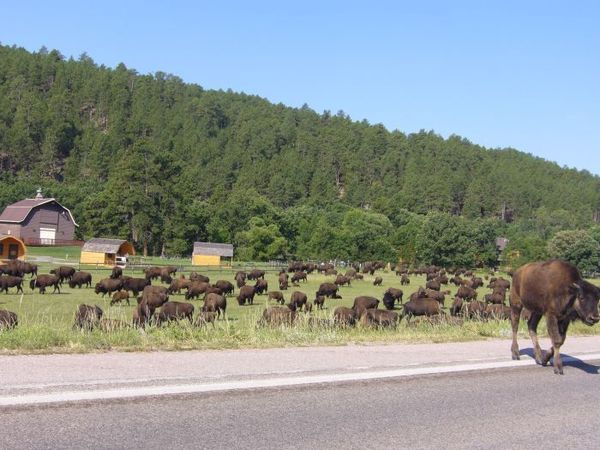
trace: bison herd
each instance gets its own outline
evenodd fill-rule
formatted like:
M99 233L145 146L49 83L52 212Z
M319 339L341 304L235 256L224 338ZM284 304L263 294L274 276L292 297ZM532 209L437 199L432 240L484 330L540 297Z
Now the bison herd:
M98 305L78 305L73 327L84 330L110 330L132 325L143 328L150 324L160 326L166 323L183 320L197 326L209 324L226 316L228 297L233 297L239 306L253 305L256 296L267 295L267 306L258 322L263 325L293 325L300 314L324 309L326 299L331 302L342 298L341 293L355 282L363 280L365 274L371 275L375 286L383 286L383 277L373 275L387 265L382 262L369 262L353 266L339 273L332 264L293 262L277 276L277 290L270 290L265 271L258 269L236 272L232 280L218 280L212 284L208 276L193 272L186 278L175 266L147 267L140 277L125 276L119 267L114 267L109 276L93 283L91 274L68 266L55 267L47 274L39 274L37 265L16 260L0 265L0 292L15 289L17 293L23 293L24 275L30 275L29 286L43 294L51 287L53 293L60 293L65 282L71 288L93 288L96 295L109 296L111 306L133 299L135 307L130 323L106 318ZM390 286L380 298L362 295L355 298L351 307L335 306L330 320L308 316L308 324L324 323L334 326L351 327L357 325L395 328L404 319L409 325L413 318L420 316L431 322L442 316L457 324L462 320L511 320L513 332L512 356L516 359L520 358L515 336L522 316L527 322L534 346L535 360L544 366L553 358L556 373L563 373L559 350L564 341L569 323L577 318L590 326L600 321L598 310L599 288L582 279L578 269L562 260L525 265L516 271L511 281L491 273L482 278L470 270L432 266L414 268L398 265L393 269L402 287L415 282L414 275L425 276L424 286L419 286L405 301L402 289ZM299 290L292 290L287 305L283 291L305 284L315 271L334 279L321 283L312 297ZM542 316L546 317L553 348L543 353L537 341L536 328ZM15 327L19 322L15 313L0 309L0 330ZM450 283L456 287L456 292L446 305ZM187 300L203 299L203 304L197 308ZM173 295L183 295L186 301L173 301ZM479 290L485 287L491 291L482 295ZM152 285L156 279L167 286Z

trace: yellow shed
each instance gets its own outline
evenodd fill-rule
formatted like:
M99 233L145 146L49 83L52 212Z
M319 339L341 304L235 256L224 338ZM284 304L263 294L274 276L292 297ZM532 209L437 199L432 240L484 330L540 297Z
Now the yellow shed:
M110 266L116 265L117 261L117 256L122 256L126 257L131 255L135 255L135 251L132 245L125 240L101 238L94 238L84 243L81 251L80 264L92 264Z
M194 245L192 257L192 265L199 266L217 266L221 265L221 257L231 258L229 259L229 266L233 257L233 244L198 242L195 242Z
M16 259L23 260L25 256L26 252L26 246L22 240L13 236L7 235L0 235L0 260L12 260Z

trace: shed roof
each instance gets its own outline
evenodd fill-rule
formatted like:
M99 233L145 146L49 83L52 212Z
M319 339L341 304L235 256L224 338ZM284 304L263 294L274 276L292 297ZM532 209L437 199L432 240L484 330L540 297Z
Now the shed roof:
M106 253L113 254L117 253L122 245L128 241L124 240L116 239L100 238L94 238L85 242L82 248L81 252L87 252Z
M26 199L7 206L0 216L0 222L19 223L23 222L31 212L34 209L45 204L55 203L66 211L69 215L71 220L75 226L78 226L70 210L62 205L53 198L35 198L33 199Z
M198 242L194 242L193 255L206 255L228 257L233 257L233 244L216 243Z

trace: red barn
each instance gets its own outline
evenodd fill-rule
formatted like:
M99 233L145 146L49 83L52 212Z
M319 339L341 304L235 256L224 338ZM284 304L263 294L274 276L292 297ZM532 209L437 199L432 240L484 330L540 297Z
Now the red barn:
M66 243L73 240L75 229L77 225L69 209L65 207L53 198L44 198L39 188L36 197L31 199L26 199L7 206L0 216L0 235L8 235L21 239L25 244L36 245L57 245Z

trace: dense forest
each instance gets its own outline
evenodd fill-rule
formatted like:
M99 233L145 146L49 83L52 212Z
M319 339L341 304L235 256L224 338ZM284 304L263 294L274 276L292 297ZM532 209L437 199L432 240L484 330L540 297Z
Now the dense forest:
M96 64L86 53L75 59L45 49L32 53L17 47L0 46L0 207L33 195L38 186L72 210L79 224L78 237L119 237L131 239L144 254L190 255L193 241L234 242L238 259L379 259L462 265L492 264L496 258L495 237L504 235L511 240L505 254L520 262L545 256L549 242L559 231L582 230L596 236L593 220L600 210L600 178L585 171L572 170L512 149L486 149L456 135L445 139L431 131L408 134L349 118L343 111L317 113L306 106L295 108L269 102L258 97L230 91L210 91L163 72L144 76L120 63L115 69Z

